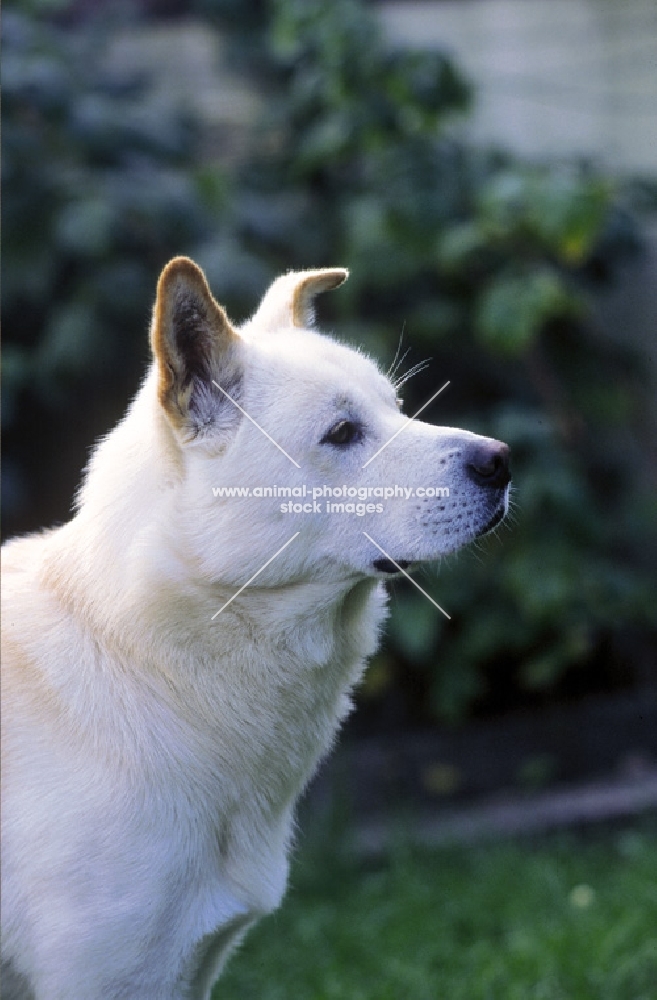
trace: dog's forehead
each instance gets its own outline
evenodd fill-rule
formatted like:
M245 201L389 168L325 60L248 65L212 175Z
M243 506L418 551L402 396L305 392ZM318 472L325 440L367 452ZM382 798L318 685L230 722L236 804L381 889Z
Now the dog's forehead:
M389 403L395 403L396 394L393 385L381 371L373 359L361 351L347 346L323 334L308 330L288 330L258 342L256 350L265 363L270 380L273 372L280 372L288 380L294 376L306 386L324 394L338 395L356 391L360 394L373 394Z

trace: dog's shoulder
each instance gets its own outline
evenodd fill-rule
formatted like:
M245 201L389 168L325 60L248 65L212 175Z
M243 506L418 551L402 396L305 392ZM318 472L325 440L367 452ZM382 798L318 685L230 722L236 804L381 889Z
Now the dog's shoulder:
M6 584L10 586L17 581L17 573L23 577L36 567L43 552L44 541L50 537L56 529L46 530L12 538L3 544L0 555L2 574L1 578L3 590Z

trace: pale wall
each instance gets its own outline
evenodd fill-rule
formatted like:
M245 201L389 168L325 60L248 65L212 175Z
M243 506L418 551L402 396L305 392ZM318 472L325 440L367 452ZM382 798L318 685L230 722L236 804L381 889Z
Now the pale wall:
M475 138L498 144L528 157L587 155L609 168L623 172L657 173L657 0L425 0L421 2L384 2L377 6L386 31L395 42L412 47L446 47L476 87L475 114L467 128Z

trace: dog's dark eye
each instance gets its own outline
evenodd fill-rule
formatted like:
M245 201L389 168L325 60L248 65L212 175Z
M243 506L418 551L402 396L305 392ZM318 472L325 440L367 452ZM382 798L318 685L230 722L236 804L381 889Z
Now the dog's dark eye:
M326 443L339 446L346 446L361 439L362 435L362 431L359 425L347 419L344 419L339 421L325 434L320 443L324 444Z

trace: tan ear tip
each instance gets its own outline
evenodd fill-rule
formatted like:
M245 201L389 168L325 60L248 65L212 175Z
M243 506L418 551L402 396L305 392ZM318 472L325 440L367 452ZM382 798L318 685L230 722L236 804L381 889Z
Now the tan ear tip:
M329 273L333 275L335 279L335 283L332 287L336 288L343 284L349 277L349 270L345 268L332 268Z
M160 290L169 285L174 281L182 278L206 284L205 276L199 266L192 260L185 256L176 256L166 264L161 273L158 282L158 289Z

